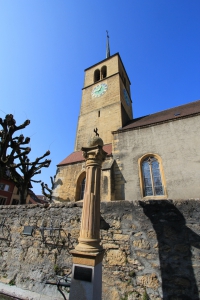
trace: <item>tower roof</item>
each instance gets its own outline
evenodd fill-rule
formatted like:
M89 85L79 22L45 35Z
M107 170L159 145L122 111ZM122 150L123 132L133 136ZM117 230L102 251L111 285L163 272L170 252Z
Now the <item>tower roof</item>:
M108 32L106 29L107 34L106 47L106 58L109 58L110 56L110 51L109 38Z

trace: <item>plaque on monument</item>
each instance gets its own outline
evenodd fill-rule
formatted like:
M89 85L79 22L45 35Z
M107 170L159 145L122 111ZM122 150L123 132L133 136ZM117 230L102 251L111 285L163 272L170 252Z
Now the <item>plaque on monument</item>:
M77 266L75 266L74 275L74 279L79 280L90 282L92 282L92 268L88 268Z

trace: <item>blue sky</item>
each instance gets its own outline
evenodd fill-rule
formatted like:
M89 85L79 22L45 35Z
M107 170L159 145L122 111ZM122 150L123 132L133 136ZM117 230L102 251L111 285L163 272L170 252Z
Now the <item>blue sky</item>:
M57 164L73 151L84 77L84 69L104 59L106 51L106 30L109 30L111 54L119 52L130 79L134 117L138 117L200 99L200 0L132 0L116 1L48 0L0 0L0 117L4 118L5 114L12 113L15 117L18 125L30 118L31 124L20 133L31 137L30 145L32 150L29 156L32 160L50 150L52 162L48 169L43 169L42 174L35 177L49 184L49 178L55 174ZM41 194L40 185L34 185L35 194Z

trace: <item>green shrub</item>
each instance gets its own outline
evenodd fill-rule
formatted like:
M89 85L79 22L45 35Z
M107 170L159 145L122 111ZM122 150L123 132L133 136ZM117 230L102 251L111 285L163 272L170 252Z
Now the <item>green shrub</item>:
M11 286L15 285L15 279L11 279L9 282L10 287Z
M144 292L142 300L149 300L148 294L147 293L145 288L145 292Z
M135 277L136 276L135 271L134 272L133 270L129 272L129 276L131 277Z

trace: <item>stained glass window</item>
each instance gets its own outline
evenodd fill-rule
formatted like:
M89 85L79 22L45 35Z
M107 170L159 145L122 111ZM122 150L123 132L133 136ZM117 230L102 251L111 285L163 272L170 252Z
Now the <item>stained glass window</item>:
M161 176L160 172L160 168L158 160L155 157L151 156L149 157L147 157L142 163L142 169L144 188L144 196L159 196L164 195L164 193Z

